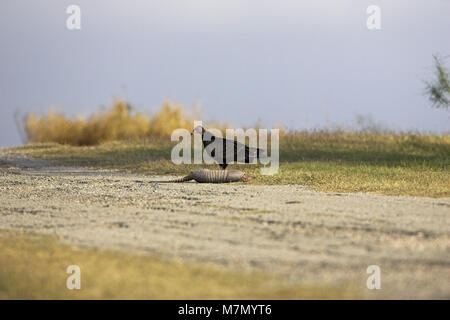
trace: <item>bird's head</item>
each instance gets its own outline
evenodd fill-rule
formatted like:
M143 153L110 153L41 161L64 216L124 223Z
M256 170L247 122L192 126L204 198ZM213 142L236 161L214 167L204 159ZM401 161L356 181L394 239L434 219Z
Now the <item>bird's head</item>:
M201 134L203 137L204 132L205 134L205 130L202 126L198 126L194 128L191 134L192 135L196 134L194 133Z

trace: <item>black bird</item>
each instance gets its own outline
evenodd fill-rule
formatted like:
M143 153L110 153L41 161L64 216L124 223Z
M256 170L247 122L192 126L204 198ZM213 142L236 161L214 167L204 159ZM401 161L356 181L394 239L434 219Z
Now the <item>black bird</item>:
M252 162L252 160L260 158L260 156L264 155L265 150L258 148L251 148L246 145L234 140L225 139L220 137L215 136L210 132L206 130L201 126L197 126L192 132L201 134L202 138L202 142L204 147L212 158L217 161L220 166L224 171L230 162L239 162L250 163ZM212 148L213 150L206 149L208 145L214 142L221 143L222 147L222 154L216 154L216 150ZM227 158L227 154L229 155Z

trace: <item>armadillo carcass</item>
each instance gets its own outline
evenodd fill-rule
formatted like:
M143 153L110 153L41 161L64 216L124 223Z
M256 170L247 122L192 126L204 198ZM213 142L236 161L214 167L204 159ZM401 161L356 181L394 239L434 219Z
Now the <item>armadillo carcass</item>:
M158 182L173 183L177 183L189 181L194 180L199 183L219 183L242 182L246 182L253 178L251 176L247 176L244 172L236 170L216 170L202 169L192 172L186 176L178 179L166 181L156 181Z

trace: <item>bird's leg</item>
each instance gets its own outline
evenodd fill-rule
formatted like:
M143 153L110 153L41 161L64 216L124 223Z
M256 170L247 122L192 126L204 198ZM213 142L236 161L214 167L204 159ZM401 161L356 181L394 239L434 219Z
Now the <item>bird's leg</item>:
M223 169L221 170L225 170L228 165L227 163L223 163L221 164L218 165Z

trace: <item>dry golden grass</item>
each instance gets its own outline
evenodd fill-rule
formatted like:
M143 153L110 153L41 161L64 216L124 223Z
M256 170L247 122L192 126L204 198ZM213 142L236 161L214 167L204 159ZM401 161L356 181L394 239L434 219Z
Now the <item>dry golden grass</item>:
M300 286L290 286L277 284L277 277L260 274L248 274L222 270L211 266L183 263L166 260L158 257L113 251L102 251L91 249L82 249L59 243L53 237L24 234L11 231L0 231L0 299L311 299L315 298L340 299L361 298L357 291L347 288ZM78 265L81 270L81 290L67 290L66 285L67 274L66 270L69 265Z
M164 102L160 110L153 116L142 113L132 111L132 107L128 104L119 100L115 100L111 108L106 111L99 111L95 113L87 119L79 117L72 119L68 118L62 113L52 109L44 116L39 117L32 113L27 114L24 118L23 123L26 136L29 142L53 142L78 146L87 145L94 145L109 141L129 139L170 137L172 131L178 128L192 129L195 112L190 115L183 111L182 106L168 101Z

